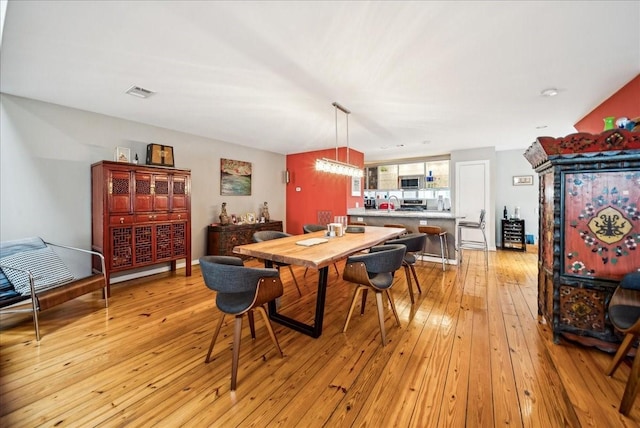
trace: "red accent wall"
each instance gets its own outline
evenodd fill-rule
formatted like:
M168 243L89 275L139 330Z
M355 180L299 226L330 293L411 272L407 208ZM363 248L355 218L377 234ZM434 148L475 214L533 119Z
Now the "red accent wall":
M630 119L640 117L640 74L633 79L583 118L574 125L577 131L598 134L602 132L604 128L604 123L603 118L613 116L617 118L622 117L626 117Z
M361 208L363 204L364 180L360 184L360 196L351 196L352 178L323 172L315 171L315 160L321 158L336 159L336 152L334 148L323 150L287 155L286 160L286 165L290 180L286 188L286 232L297 235L303 233L302 226L306 224L318 224L318 211L332 211L332 216L343 216L347 214L347 209L356 207L357 202ZM349 163L364 168L364 154L349 148ZM347 149L343 147L338 149L338 161L347 162Z

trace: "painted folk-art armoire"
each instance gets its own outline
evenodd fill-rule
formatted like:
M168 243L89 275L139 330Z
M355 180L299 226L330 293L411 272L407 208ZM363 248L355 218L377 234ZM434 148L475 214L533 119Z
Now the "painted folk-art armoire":
M539 205L540 209L538 275L538 311L552 327L554 342L558 342L561 336L588 345L611 351L616 348L621 336L615 332L608 318L607 310L610 299L621 278L628 272L640 270L640 133L616 129L596 135L579 133L560 138L540 137L527 150L524 155L539 175Z

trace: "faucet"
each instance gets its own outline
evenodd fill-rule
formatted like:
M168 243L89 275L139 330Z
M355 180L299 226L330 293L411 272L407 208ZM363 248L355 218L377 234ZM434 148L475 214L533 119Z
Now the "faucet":
M392 195L388 198L387 212L390 212L391 210L391 201L394 197L397 202L397 205L395 205L394 206L394 210L395 212L395 207L400 204L398 196Z

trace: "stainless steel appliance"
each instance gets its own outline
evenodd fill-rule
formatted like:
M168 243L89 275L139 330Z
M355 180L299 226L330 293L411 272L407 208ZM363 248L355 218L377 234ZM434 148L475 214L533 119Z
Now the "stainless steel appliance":
M427 207L425 201L421 199L404 199L401 205L401 210L406 211L422 211L427 209Z
M399 179L399 187L404 190L420 189L424 188L424 177L420 176L400 176Z

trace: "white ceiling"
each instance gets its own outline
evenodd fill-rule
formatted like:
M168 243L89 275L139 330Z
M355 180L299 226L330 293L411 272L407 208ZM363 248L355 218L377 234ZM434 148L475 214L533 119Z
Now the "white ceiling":
M10 1L8 5L1 44L0 91L284 154L336 147L336 124L332 102L337 101L353 112L349 117L349 146L365 153L366 162L448 153L454 150L493 146L498 150L526 148L539 135L562 136L575 131L573 125L640 72L640 1L505 2L401 2L330 2L46 1ZM158 92L146 100L123 94L133 84ZM338 115L338 145L347 145L344 114ZM547 87L559 88L559 95L550 99L539 95Z

